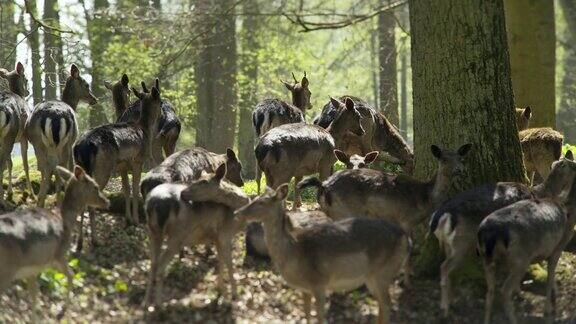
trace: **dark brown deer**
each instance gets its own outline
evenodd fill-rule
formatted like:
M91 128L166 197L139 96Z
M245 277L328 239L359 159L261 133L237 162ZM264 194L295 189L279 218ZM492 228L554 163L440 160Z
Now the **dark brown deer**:
M333 165L336 160L333 151L335 147L333 138L344 132L351 131L359 136L363 135L364 131L360 123L361 117L356 109L352 100L347 99L345 104L341 102L338 114L327 130L316 125L300 124L287 124L272 129L261 137L255 149L256 156L259 168L265 173L268 187L275 188L283 183L290 182L294 176L296 183L305 175L319 172L321 180L327 178L332 172ZM293 207L298 208L301 203L300 190L296 187Z
M10 72L0 68L0 80L5 80L7 84L7 89L3 90L0 89L0 205L4 205L5 201L3 184L4 171L6 167L8 170L8 179L7 196L11 197L13 192L12 183L12 165L11 152L16 141L20 142L23 165L28 189L32 195L33 193L30 182L28 161L27 156L28 142L23 135L25 126L29 113L29 107L24 98L29 94L27 87L27 81L24 71L24 66L18 61L14 70Z
M508 274L501 288L504 309L509 320L513 324L518 323L512 298L514 293L519 291L521 282L527 269L531 263L546 260L548 273L546 293L545 313L548 324L554 321L556 283L555 282L555 272L558 261L565 246L572 237L576 223L576 187L574 183L576 178L576 163L566 160L555 162L554 169L569 169L555 174L550 174L549 178L563 176L556 181L569 185L562 186L561 190L536 198L522 200L496 211L487 216L481 223L478 230L478 250L483 259L486 276L487 287L485 317L484 323L490 324L496 282L495 273L496 260L500 259L505 262Z
M337 148L349 155L357 154L360 155L365 155L372 151L380 151L388 153L391 157L382 156L382 158L390 162L402 164L402 168L406 173L411 174L414 166L414 157L411 149L395 127L387 120L385 116L378 112L366 102L359 98L351 96L344 96L339 99L350 97L355 104L355 106L362 116L362 126L367 133L363 136L358 136L350 132L345 132L334 138ZM322 112L314 121L314 123L325 128L329 126L337 112L338 101L331 99L323 108Z
M309 323L311 318L310 312L312 296L314 296L318 323L324 323L326 296L327 291L340 291L354 289L365 284L379 303L378 323L388 323L391 304L389 293L389 287L407 259L410 252L410 240L401 228L384 220L357 218L346 219L336 222L326 222L304 228L298 232L290 232L288 217L284 208L284 200L288 193L288 184L284 184L257 198L235 212L239 221L251 221L260 220L263 224L267 247L274 265L289 285L304 292L305 313ZM305 214L311 212L299 212Z
M91 92L88 83L82 78L76 65L72 64L70 70L70 75L67 79L60 100L45 101L37 105L28 120L25 129L25 136L33 146L36 155L38 168L42 176L38 198L38 206L44 206L52 175L56 176L56 193L60 192L59 174L54 172L58 165L71 168L72 164L72 147L77 136L76 110L80 101L84 101L91 105L97 104L97 100Z

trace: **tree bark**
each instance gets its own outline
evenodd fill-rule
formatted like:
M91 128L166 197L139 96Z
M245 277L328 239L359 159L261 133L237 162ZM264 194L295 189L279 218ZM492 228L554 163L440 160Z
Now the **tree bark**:
M0 62L5 62L3 67L11 71L14 67L16 62L16 52L12 51L16 45L17 41L18 30L14 18L14 3L10 0L0 0Z
M201 19L208 32L202 37L200 55L196 69L198 102L199 106L197 124L197 145L200 145L213 152L223 152L228 148L232 148L235 141L236 113L236 67L237 63L235 17L234 10L235 2L231 0L201 0L196 4L200 14L207 12L216 13L212 15L205 15Z
M453 149L467 141L475 145L467 161L468 173L457 183L460 190L486 182L503 181L525 181L525 175L515 121L512 86L510 80L510 67L506 36L503 0L471 0L467 1L451 0L440 1L432 0L412 0L410 10L410 22L412 34L412 55L415 145L416 165L416 174L423 179L429 177L435 172L437 165L430 152L430 144L436 144Z
M35 105L43 101L42 73L40 52L40 48L39 25L31 18L30 29L31 27L30 34L28 40L31 52L32 78L32 89L33 101L34 105ZM30 0L29 3L30 10L33 10L32 14L36 17L38 16L37 4L36 0Z
M242 53L240 59L240 71L242 76L239 80L240 101L239 105L240 109L238 140L238 145L239 157L243 165L244 177L251 179L255 177L255 167L256 163L254 153L255 132L252 125L252 111L257 102L258 64L258 53L260 46L257 37L259 24L258 23L258 18L253 14L258 12L258 5L257 0L246 0L243 5L243 10L245 14L242 29Z
M576 75L574 72L576 69L576 3L571 0L560 0L560 5L563 11L566 24L566 30L564 42L564 59L563 63L564 73L561 86L561 94L560 105L558 111L557 128L564 134L565 142L572 143L576 143L576 131L573 124L576 119L576 113L573 108L576 106Z
M59 32L52 30L44 29L44 74L45 96L46 100L52 100L57 98L58 76L57 69L58 61L57 57L62 55L57 52L61 51L61 42ZM51 26L59 27L58 0L45 0L44 4L43 21Z
M555 127L555 50L556 46L554 8L554 1L504 0L505 7L512 78L516 107L532 106L532 110L531 127Z
M396 58L395 31L395 25L394 12L386 11L378 14L378 28L379 46L378 50L379 62L379 103L380 109L392 124L399 126L398 104L397 95L397 81Z

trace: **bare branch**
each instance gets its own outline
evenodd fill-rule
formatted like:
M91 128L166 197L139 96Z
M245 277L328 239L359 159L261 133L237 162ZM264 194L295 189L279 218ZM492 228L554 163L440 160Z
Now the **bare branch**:
M74 31L65 29L63 29L52 26L46 24L41 20L36 17L32 9L31 11L29 0L24 0L26 10L28 13L30 17L38 26L49 30L58 32L63 33L69 33L74 34Z

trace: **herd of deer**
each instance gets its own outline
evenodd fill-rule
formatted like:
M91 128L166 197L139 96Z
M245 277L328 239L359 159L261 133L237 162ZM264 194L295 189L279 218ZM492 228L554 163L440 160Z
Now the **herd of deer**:
M121 175L127 223L137 224L140 220L138 205L142 193L149 237L151 268L144 304L160 305L164 271L174 256L186 246L211 243L216 246L218 262L218 288L226 296L225 275L231 287L230 298L238 296L232 259L233 236L246 228L246 253L270 258L287 283L303 292L306 317L311 320L311 303L314 296L317 320L323 323L327 292L354 289L364 284L379 302L378 322L388 322L391 304L388 289L399 273L403 272L405 284L409 284L409 258L412 247L410 232L429 217L429 232L437 237L447 257L441 266L441 310L449 315L451 292L450 274L468 254L478 253L484 264L487 286L485 323L490 323L494 296L496 259L506 261L508 274L502 286L503 304L510 322L517 323L512 299L528 266L535 261L546 260L548 268L546 315L552 320L555 306L555 269L563 249L572 236L576 218L576 165L570 151L561 159L562 135L549 128L527 128L532 111L529 107L515 110L526 170L540 178L540 185L506 182L487 184L448 197L452 183L465 169L465 157L473 146L468 143L453 151L433 145L430 150L439 163L436 175L428 181L413 179L414 157L411 149L393 125L381 114L361 99L354 97L331 98L313 124L305 123L305 113L311 106L307 75L293 83L282 81L292 95L292 104L276 99L265 99L254 108L253 121L258 140L255 150L259 193L261 172L265 174L268 188L264 194L251 198L243 191L242 166L232 149L220 155L198 147L174 152L181 126L172 105L161 97L158 79L150 90L142 82L142 92L132 88L137 100L130 104L129 76L105 85L112 93L117 122L94 127L78 137L76 111L79 100L94 105L97 101L73 64L59 100L42 102L30 111L24 99L28 94L24 68L19 62L14 71L0 70L0 121L0 177L8 167L8 197L12 192L11 151L16 140L20 141L28 190L34 198L28 173L27 142L32 143L42 177L36 208L18 210L0 216L0 292L16 279L27 279L33 299L37 292L36 275L46 267L53 266L64 272L72 288L72 273L66 262L73 231L78 230L77 253L83 248L82 214L89 207L91 243L96 245L95 208L105 209L110 203L101 191L116 172ZM320 210L302 211L300 192L305 187L316 187ZM401 164L404 173L394 174L366 168L378 158ZM60 212L43 209L53 174ZM292 210L286 211L285 202L292 177L296 180ZM347 166L346 170L332 172L337 158ZM155 166L140 180L144 162ZM61 182L65 185L63 197L59 198ZM1 185L0 202L6 203Z

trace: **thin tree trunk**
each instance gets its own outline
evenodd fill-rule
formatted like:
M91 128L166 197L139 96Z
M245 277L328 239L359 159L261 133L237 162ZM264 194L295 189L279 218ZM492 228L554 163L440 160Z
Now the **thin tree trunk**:
M505 7L512 79L516 107L532 106L533 112L530 126L546 127L555 127L555 55L556 41L555 34L554 1L504 0Z
M566 24L566 30L564 42L564 59L563 63L564 73L561 86L561 97L558 112L557 127L564 135L566 143L574 143L576 140L576 130L574 127L574 120L576 120L576 113L573 108L576 107L576 74L573 72L576 71L576 3L571 0L560 0L560 5L563 11Z
M39 25L30 18L31 22L30 29L31 27L31 32L28 38L28 40L31 52L32 78L32 89L33 101L34 105L42 102L43 98L41 57L40 54L40 46ZM36 18L38 15L37 4L36 0L30 0L29 3L30 10L34 11L32 13Z
M376 63L377 59L377 52L376 48L377 38L377 33L378 29L374 29L371 33L370 42L370 52L372 75L372 81L374 102L373 103L374 107L379 107L379 84L378 80L379 70L378 64Z
M56 89L58 84L57 61L58 51L61 50L61 41L59 41L60 36L57 31L44 29L44 74L45 96L46 100L52 100L57 98L57 93ZM44 4L43 21L52 26L59 27L58 13L58 0L44 0Z
M397 88L396 52L395 37L395 25L394 12L386 11L378 14L378 28L379 46L378 50L379 62L379 103L380 108L391 123L398 127L399 121L398 111Z
M14 18L14 3L10 0L0 0L0 62L5 62L4 66L0 66L10 70L14 68L16 60L16 52L12 50L16 47L18 31Z
M207 148L210 143L211 129L214 107L212 100L213 84L212 53L213 49L212 45L213 41L212 20L209 14L211 9L210 4L210 0L197 0L195 4L198 15L198 24L203 32L199 40L199 53L195 67L196 89L197 104L196 131L196 145Z
M407 69L408 59L407 46L402 46L402 50L400 54L401 58L400 65L400 85L401 89L400 92L401 96L400 103L400 130L403 136L407 138L408 114L408 107L407 80ZM406 44L406 40L402 40L402 44Z

